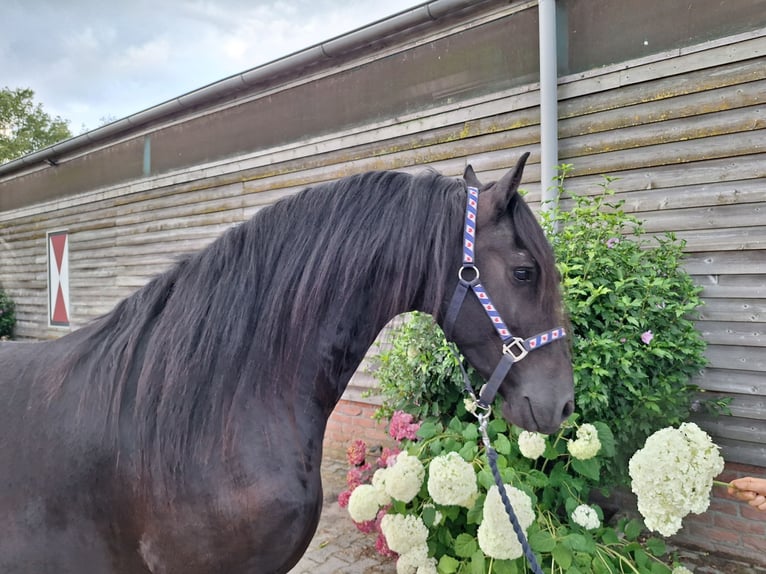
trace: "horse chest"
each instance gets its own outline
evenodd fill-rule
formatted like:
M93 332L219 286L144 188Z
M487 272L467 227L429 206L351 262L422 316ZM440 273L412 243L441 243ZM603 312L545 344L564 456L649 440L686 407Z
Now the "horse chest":
M138 551L147 569L154 574L168 574L178 572L189 574L203 574L222 573L233 574L258 572L278 574L287 572L299 560L309 543L318 523L322 500L320 478L293 474L272 479L269 474L245 487L227 487L168 506L151 509L138 543Z

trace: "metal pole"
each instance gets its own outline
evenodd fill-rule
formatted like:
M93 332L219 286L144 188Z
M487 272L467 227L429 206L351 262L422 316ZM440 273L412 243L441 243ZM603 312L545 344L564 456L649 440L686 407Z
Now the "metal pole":
M557 129L558 109L557 86L556 6L556 0L538 0L539 14L540 91L541 139L541 193L542 209L552 209L557 197L555 182L557 176L558 156L558 136Z

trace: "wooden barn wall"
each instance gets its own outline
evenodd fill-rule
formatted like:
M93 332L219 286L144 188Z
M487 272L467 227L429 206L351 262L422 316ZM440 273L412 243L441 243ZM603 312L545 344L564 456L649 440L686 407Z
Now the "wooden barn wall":
M766 30L759 31L562 78L560 85L560 158L575 165L568 189L581 193L595 193L603 173L620 178L612 184L631 212L645 220L650 232L674 231L686 241L686 268L704 289L699 327L707 339L709 366L696 382L712 396L732 397L732 417L714 418L699 414L697 418L713 435L730 461L766 466L766 215L766 120L763 113L766 96ZM469 161L484 180L497 178L525 150L533 153L522 185L530 191L529 202L540 202L538 84L530 83L471 99L458 100L385 121L379 121L147 179L99 189L51 202L0 212L0 282L18 305L18 338L51 338L63 333L46 325L46 229L68 229L70 236L70 286L71 312L75 327L104 312L168 266L179 254L203 247L224 230L252 216L257 210L312 183L370 169L418 170L428 164L448 175L459 176Z

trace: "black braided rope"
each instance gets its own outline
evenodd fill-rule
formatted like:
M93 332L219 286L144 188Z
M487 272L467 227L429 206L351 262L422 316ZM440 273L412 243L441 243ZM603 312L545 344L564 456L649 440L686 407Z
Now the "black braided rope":
M486 449L489 463L495 482L498 487L505 510L508 516L525 555L532 569L535 574L544 574L529 544L523 529L521 527L506 492L503 481L497 466L497 453L491 446L487 446Z
M544 574L529 544L524 531L519 524L518 519L507 495L501 475L497 466L497 453L493 447L489 444L489 439L486 433L486 428L482 426L483 430L482 433L490 468L497 486L506 512L512 525L517 538L521 545L525 556L535 574ZM463 377L465 389L468 395L472 397L475 404L476 398L473 392L468 375L461 359L457 356L458 361Z

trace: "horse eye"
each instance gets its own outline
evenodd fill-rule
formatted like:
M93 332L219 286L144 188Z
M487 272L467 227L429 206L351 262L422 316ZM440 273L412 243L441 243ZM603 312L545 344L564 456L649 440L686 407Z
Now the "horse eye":
M516 268L513 273L515 278L520 281L531 281L531 273L530 269L526 268Z

